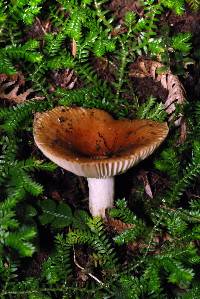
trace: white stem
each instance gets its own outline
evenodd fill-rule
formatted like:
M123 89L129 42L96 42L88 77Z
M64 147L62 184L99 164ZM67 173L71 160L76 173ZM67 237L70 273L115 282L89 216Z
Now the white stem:
M105 216L105 209L113 207L114 193L114 177L110 177L108 178L88 178L89 194L89 208L92 215L93 216L99 216L104 218Z

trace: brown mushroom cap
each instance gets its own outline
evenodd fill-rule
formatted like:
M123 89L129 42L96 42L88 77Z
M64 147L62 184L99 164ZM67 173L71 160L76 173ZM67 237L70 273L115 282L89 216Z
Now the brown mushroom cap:
M61 167L78 175L93 178L109 177L124 172L131 167L148 156L158 147L168 134L168 127L166 123L160 123L149 120L114 120L110 114L102 110L93 109L57 107L52 110L44 113L37 113L34 122L34 138L37 145L44 154L51 160Z

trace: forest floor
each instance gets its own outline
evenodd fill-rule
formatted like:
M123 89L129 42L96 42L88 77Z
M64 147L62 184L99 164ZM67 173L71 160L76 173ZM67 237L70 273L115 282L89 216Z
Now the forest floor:
M121 176L116 177L115 198L125 198L136 213L140 213L140 204L138 201L136 210L132 203L132 198L136 197L135 205L138 196L134 193L139 191L134 187L139 185L145 189L145 197L153 203L154 196L168 186L168 180L156 171L151 163L147 161L140 163L139 167L131 169ZM38 181L44 186L45 192L44 196L51 198L58 202L64 199L75 209L88 209L88 191L87 180L59 168L52 174L48 174L38 177ZM200 14L193 12L188 8L184 14L179 17L172 12L168 12L161 17L158 28L162 28L166 25L169 26L171 34L183 32L192 32L192 43L194 51L191 54L191 58L195 60L196 55L200 55L200 50L196 53L194 49L200 49ZM193 101L200 97L200 65L196 63L186 66L185 73L179 77L186 91L187 97ZM49 230L41 226L41 236L40 240L41 252L37 254L25 272L28 275L38 275L41 263L49 256L49 250L53 243L53 236ZM165 99L168 91L164 89L158 84L153 83L153 78L145 78L147 79L133 81L134 88L138 97L142 99L152 95L160 99ZM143 10L139 1L125 0L113 0L107 7L114 15L120 24L126 12L131 10L142 16ZM52 90L55 87L65 87L69 84L68 79L69 73L67 69L60 72L52 72L49 79L52 85ZM93 60L93 66L99 73L103 80L112 80L112 71L110 72L106 60L101 58ZM46 21L40 20L40 23L36 22L28 34L34 38L39 36L42 38L43 31L41 29L41 24L45 25ZM113 228L117 229L117 223L109 223L109 220L106 225L108 231L112 232ZM136 250L140 244L133 244L131 250ZM81 255L85 253L79 251L79 260L84 259ZM81 82L77 81L75 87L81 86ZM41 155L37 148L34 148L33 151ZM135 63L130 67L134 70Z
M200 99L200 12L194 12L187 6L185 12L178 16L174 13L166 9L160 18L157 26L158 34L164 31L168 27L170 37L181 32L188 32L192 33L192 46L188 62L181 69L172 53L172 58L170 61L170 68L173 74L178 75L186 94L186 101L194 103ZM122 175L116 176L115 185L115 200L125 198L128 203L128 207L141 219L144 208L153 207L157 208L156 198L171 186L168 177L163 173L155 168L153 159L148 159L135 166ZM58 204L64 202L68 204L73 212L77 210L83 210L88 212L88 190L87 179L73 174L58 167L55 171L51 172L36 171L33 178L44 187L44 191L38 201L42 200L51 199ZM18 274L21 280L31 276L38 278L42 274L42 264L50 257L53 252L56 233L61 231L54 231L50 225L42 225L39 220L40 216L37 215L36 224L38 231L37 248L38 252L35 252L32 257L25 257L22 262L22 266ZM130 78L130 84L133 88L135 94L141 104L146 99L151 96L164 102L169 92L158 82L148 76L144 78ZM73 70L65 69L48 70L48 76L46 79L50 87L48 91L50 96L58 88L69 89L78 88L84 86L80 78L77 78ZM109 10L114 16L116 21L121 25L119 32L113 32L113 34L119 34L123 32L123 23L124 17L127 11L133 11L142 18L144 12L139 0L134 1L130 0L111 0L104 8ZM55 29L47 19L44 20L37 16L35 21L28 30L24 32L24 40L25 42L31 38L36 38L43 46L45 33L52 33ZM109 58L113 54L108 52L105 56L98 58L94 57L90 57L93 67L96 71L101 79L111 82L115 82L114 71L114 64L109 64ZM21 133L26 135L25 138L31 141L20 145L20 155L24 154L23 160L30 157L43 161L45 160L44 156L34 143L32 131L28 130ZM116 248L123 265L127 265L132 256L137 256L137 252L148 246L142 238L121 248ZM104 223L106 232L114 245L112 237L116 233L122 233L126 228L131 228L131 224L126 224L107 215ZM149 256L159 253L162 249L162 245L169 239L169 234L161 229L158 235L155 233L153 240L154 246L152 252L149 244ZM77 264L85 265L87 260L90 268L89 254L91 250L81 245L76 247ZM73 268L77 281L77 285L84 288L86 284L84 273L77 265ZM19 93L24 91L28 86L25 85L24 74L18 73L16 77L12 77L20 86ZM196 186L191 188L185 192L188 202L195 195L198 199L200 196L200 190ZM144 55L138 58L130 66L129 73L134 72L137 68L139 61L143 59L150 59ZM36 206L35 199L31 194L27 201ZM147 226L152 227L153 221L147 217L145 219ZM61 233L67 233L72 229L65 226ZM129 102L132 100L131 95L122 94ZM7 107L11 104L5 101L1 105ZM103 271L97 267L99 271L99 277L103 276ZM0 83L4 82L3 73L0 77ZM200 251L199 240L195 244ZM172 283L172 290L172 294L176 287ZM187 121L184 134L187 135ZM141 193L144 200L141 202ZM173 130L180 130L180 128L172 129ZM91 269L96 269L92 265ZM179 291L183 291L180 286ZM24 138L23 134L20 138Z

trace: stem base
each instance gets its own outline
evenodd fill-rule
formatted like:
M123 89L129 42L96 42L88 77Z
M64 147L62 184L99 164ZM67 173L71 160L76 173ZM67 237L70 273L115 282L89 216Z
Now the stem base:
M114 180L113 176L108 178L88 178L89 194L89 208L92 215L93 216L99 216L103 218L105 218L105 209L113 207L114 195Z

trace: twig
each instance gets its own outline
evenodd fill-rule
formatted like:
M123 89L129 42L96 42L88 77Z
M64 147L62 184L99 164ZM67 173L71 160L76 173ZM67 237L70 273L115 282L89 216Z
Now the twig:
M101 285L103 286L105 284L101 281L95 276L91 273L86 271L84 267L83 267L77 262L74 248L73 247L74 256L73 254L74 258L74 262L77 267L82 270L86 272L87 274L88 275Z
M36 19L39 24L41 28L41 29L45 35L47 34L48 26L49 26L49 22L47 22L44 28L39 18L37 16Z

